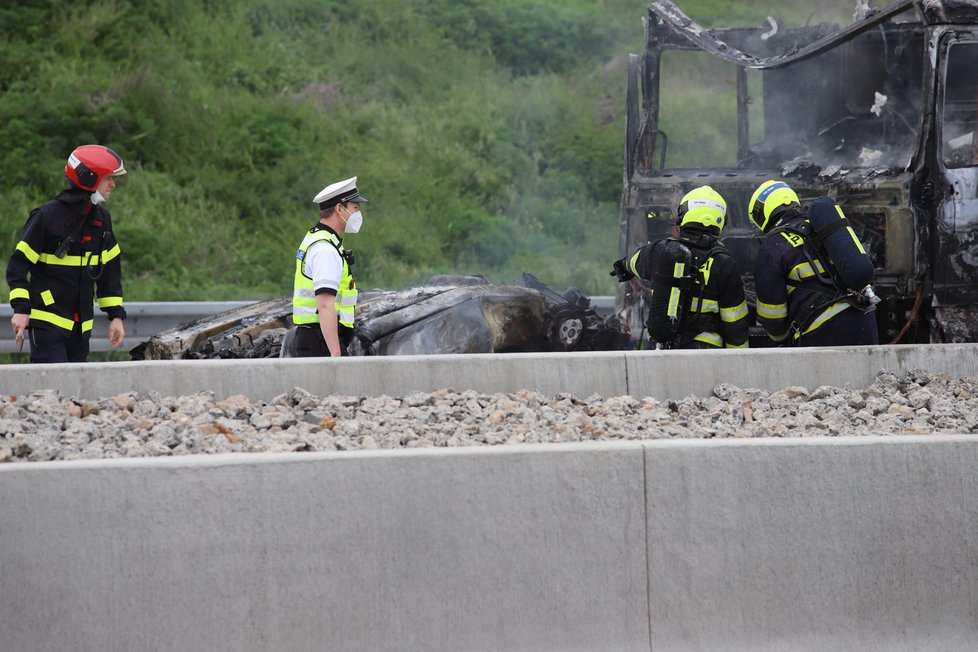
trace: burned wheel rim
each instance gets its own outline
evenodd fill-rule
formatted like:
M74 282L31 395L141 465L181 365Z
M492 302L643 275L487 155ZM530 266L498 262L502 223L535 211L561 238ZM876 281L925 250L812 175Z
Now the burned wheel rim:
M576 349L582 342L586 327L585 315L580 309L573 306L563 306L556 309L550 317L549 321L548 338L551 349L561 351L568 351Z

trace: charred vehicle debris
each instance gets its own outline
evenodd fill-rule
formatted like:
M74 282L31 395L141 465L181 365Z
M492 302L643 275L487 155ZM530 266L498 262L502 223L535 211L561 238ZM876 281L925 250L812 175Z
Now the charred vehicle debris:
M530 274L523 274L523 286L491 284L481 276L434 276L427 285L400 291L361 291L357 306L355 336L348 352L352 355L403 355L422 354L532 352L623 349L628 339L618 316L598 314L588 298L572 287L561 295ZM292 297L252 304L184 324L155 335L130 351L132 359L187 359L293 357Z
M746 214L751 193L766 179L785 179L805 202L822 195L832 196L842 207L874 261L876 293L883 299L876 310L881 343L978 342L978 0L898 0L880 9L871 9L844 30L828 24L789 29L773 16L755 28L703 29L667 0L648 6L644 55L630 55L627 81L624 182L619 237L620 256L645 243L670 236L674 210L683 195L696 186L710 185L724 196L729 208L723 240L743 272L749 303L753 303L753 267L760 241ZM736 144L736 163L728 167L694 168L669 167L670 143L663 127L661 80L681 58L698 57L728 76L737 93L731 95L729 136ZM631 336L641 334L649 291L635 280L620 287L616 301ZM766 343L767 338L751 336L751 346Z
M671 2L663 0L648 5L644 54L628 56L623 187L619 228L619 255L671 234L679 198L696 186L709 185L722 194L728 206L723 242L738 262L753 312L753 268L760 241L746 214L752 192L766 179L785 179L805 202L826 194L839 202L873 260L880 343L975 342L978 330L978 0L897 0L880 9L862 9L862 16L846 28L822 24L790 29L771 16L759 27L703 29ZM572 288L561 295L526 273L523 287L491 284L481 277L435 277L425 286L399 291L360 291L352 355L599 350L641 347L649 290L638 279L619 285L614 316L599 315L584 295ZM673 62L684 56L703 56L732 79L730 136L737 156L728 167L669 167L670 144L663 126L660 81ZM134 359L289 357L291 348L291 297L256 304L191 322L154 336L130 351ZM758 326L753 328L750 346L770 344Z

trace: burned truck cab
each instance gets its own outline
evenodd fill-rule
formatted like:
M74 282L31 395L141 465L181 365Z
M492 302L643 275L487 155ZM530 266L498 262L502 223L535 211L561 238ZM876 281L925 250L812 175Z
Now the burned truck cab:
M747 219L747 205L754 190L766 179L782 179L791 185L804 203L826 194L839 202L872 258L876 272L874 286L882 301L876 310L881 343L978 341L978 0L898 0L841 29L830 24L788 29L774 16L757 27L704 30L672 4L665 0L651 4L645 21L645 52L630 57L626 100L625 159L619 246L621 255L673 233L676 207L684 194L696 186L710 185L724 196L729 209L722 239L741 267L749 302L753 304L753 272L760 234ZM635 282L620 286L618 301L633 340L640 341L648 298L648 289ZM695 99L698 85L705 85L711 112L701 115L694 105L673 100L672 94ZM754 329L751 346L767 344L762 332ZM704 148L714 153L716 160L697 158Z

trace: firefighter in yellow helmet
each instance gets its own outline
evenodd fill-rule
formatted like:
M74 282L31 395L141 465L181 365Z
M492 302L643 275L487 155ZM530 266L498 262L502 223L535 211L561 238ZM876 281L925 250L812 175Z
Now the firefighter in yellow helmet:
M363 221L359 205L367 200L357 189L357 176L328 185L313 200L319 207L320 219L305 235L297 251L295 267L293 305L293 323L297 326L294 344L295 357L340 357L345 354L353 333L355 309L358 293L350 268L354 262L352 253L343 248L344 234L358 232Z
M6 277L10 291L9 300L14 312L11 322L16 342L22 346L25 335L30 343L30 362L35 363L83 362L87 359L96 303L109 319L108 340L113 348L120 346L125 338L120 247L116 241L109 212L102 206L110 197L116 186L115 178L127 173L122 158L108 147L93 144L77 147L70 155L64 170L69 186L53 199L32 211L7 266Z
M747 348L750 320L740 272L734 259L718 240L726 221L726 203L720 194L707 185L692 189L683 197L678 208L679 236L647 244L614 263L612 274L622 283L638 277L650 283L652 292L646 324L652 344L658 348L712 349L717 348Z
M874 307L877 300L871 286L874 272L872 262L839 206L829 197L816 198L805 211L794 190L783 181L767 180L755 190L748 206L749 219L764 235L756 261L755 282L758 321L773 342L807 346L870 345L879 343Z

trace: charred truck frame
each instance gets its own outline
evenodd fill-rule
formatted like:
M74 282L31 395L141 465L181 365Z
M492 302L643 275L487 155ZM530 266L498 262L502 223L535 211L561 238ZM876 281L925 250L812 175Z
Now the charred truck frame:
M645 55L629 55L624 176L619 248L622 255L646 242L669 236L680 197L696 186L709 184L723 195L729 207L723 241L739 263L750 303L753 296L753 271L760 235L746 218L750 195L765 179L783 179L794 188L804 202L828 194L840 204L874 261L876 292L883 300L877 309L881 343L978 341L978 54L978 0L897 0L842 29L825 25L789 29L771 17L759 28L702 29L667 0L651 4L645 21ZM736 77L736 122L728 131L736 136L736 166L724 168L669 168L668 138L660 118L660 86L665 52L707 52ZM632 338L641 333L649 295L634 281L619 289L618 301ZM762 121L762 133L751 132ZM752 336L752 344L767 340Z

